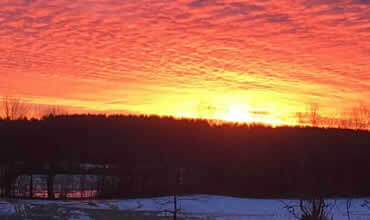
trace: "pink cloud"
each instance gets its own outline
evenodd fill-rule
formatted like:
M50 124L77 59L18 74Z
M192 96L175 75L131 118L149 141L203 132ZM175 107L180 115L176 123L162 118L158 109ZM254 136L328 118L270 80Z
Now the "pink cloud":
M145 104L144 96L151 94L157 97L174 95L178 89L178 97L198 91L231 91L242 94L246 91L277 93L303 104L316 98L326 106L333 105L328 100L352 103L357 99L370 100L370 41L370 3L365 0L343 0L334 2L326 0L303 1L269 1L253 0L249 1L219 0L140 1L98 0L79 1L59 0L51 1L40 0L36 1L0 1L0 49L2 56L0 60L0 74L9 76L0 80L0 91L12 90L25 95L62 99L96 99L96 105L103 105L110 99L116 99L127 91L126 96L135 96L138 100L125 99L127 106L140 104L140 97Z

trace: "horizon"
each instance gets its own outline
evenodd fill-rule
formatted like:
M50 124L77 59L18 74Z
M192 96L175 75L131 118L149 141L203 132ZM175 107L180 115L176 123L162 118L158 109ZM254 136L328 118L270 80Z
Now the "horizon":
M338 121L331 121L329 124L327 120L334 120L331 118L321 118L322 121L320 121L316 124L312 124L311 119L306 117L302 122L294 124L274 124L262 122L250 121L229 120L217 119L211 119L195 117L178 117L171 115L142 114L128 113L81 113L57 112L49 112L45 111L45 114L37 116L27 116L13 119L9 118L4 118L0 117L0 121L40 121L52 119L72 119L76 117L104 117L105 119L114 118L128 118L141 119L145 119L172 120L180 122L184 122L199 123L206 122L209 127L221 127L226 126L239 127L247 127L251 128L256 127L272 128L276 128L311 129L311 128L318 129L333 129L355 131L359 131L370 132L369 127L361 126L355 126L352 118L340 119L333 119Z

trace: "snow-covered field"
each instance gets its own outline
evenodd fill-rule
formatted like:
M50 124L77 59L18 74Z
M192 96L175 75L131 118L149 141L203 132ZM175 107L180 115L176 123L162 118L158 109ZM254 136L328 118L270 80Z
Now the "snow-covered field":
M119 200L79 201L57 201L35 200L14 200L0 201L0 219L60 219L77 220L122 219L123 214L130 213L130 219L168 219L168 217L173 210L173 197L161 197L158 198ZM206 195L195 195L178 197L178 201L179 215L181 219L188 219L227 220L231 219L242 220L292 220L295 218L284 208L285 204L297 205L298 201L290 200L249 199L230 197ZM351 220L361 220L370 219L370 210L363 206L365 199L354 199L350 208ZM332 205L330 213L332 214L334 220L347 220L346 200L339 199L327 201Z

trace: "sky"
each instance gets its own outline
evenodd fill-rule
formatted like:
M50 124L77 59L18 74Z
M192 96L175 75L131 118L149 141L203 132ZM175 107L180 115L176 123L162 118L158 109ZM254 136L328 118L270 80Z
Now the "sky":
M43 105L61 105L73 112L131 113L169 115L180 117L197 117L245 121L260 121L275 124L295 122L296 113L306 111L308 106L315 103L323 114L334 115L341 113L360 103L370 105L370 0L168 0L0 0L0 95L18 97L28 103Z

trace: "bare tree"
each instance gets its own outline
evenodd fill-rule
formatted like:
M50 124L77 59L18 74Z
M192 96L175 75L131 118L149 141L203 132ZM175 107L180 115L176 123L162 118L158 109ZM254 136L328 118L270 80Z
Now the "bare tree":
M334 204L329 203L323 198L317 198L313 199L303 199L299 200L299 204L289 204L283 201L284 207L292 216L298 220L329 220L330 213L331 209L334 205Z
M351 127L354 129L368 129L370 125L370 110L362 103L357 107L352 108L350 122L351 120Z
M35 105L33 108L33 112L32 117L36 118L41 119L54 116L63 115L68 115L68 112L64 107L56 105Z
M349 115L344 112L343 112L339 114L339 117L337 121L337 128L349 128L350 126L348 116Z
M299 205L302 212L303 213L301 217L302 220L325 220L329 219L329 215L328 210L330 206L323 198L318 198L320 199L300 200L300 201Z
M26 117L30 109L30 106L25 103L24 103L18 98L13 98L6 96L4 96L2 102L3 113L5 117L5 119L10 120L14 120Z
M312 126L317 127L319 124L320 118L319 109L319 105L316 103L312 103L310 106L309 117L309 121Z
M303 125L305 124L305 117L304 113L300 112L297 112L296 115L298 124Z
M67 115L68 113L68 111L64 108L60 106L56 105L51 105L53 106L49 106L44 109L41 113L41 118L53 116L62 115Z
M297 112L296 114L297 122L301 125L310 125L314 127L320 126L319 125L319 123L322 122L323 118L320 116L319 109L319 105L315 103L311 103L306 109L306 112Z

